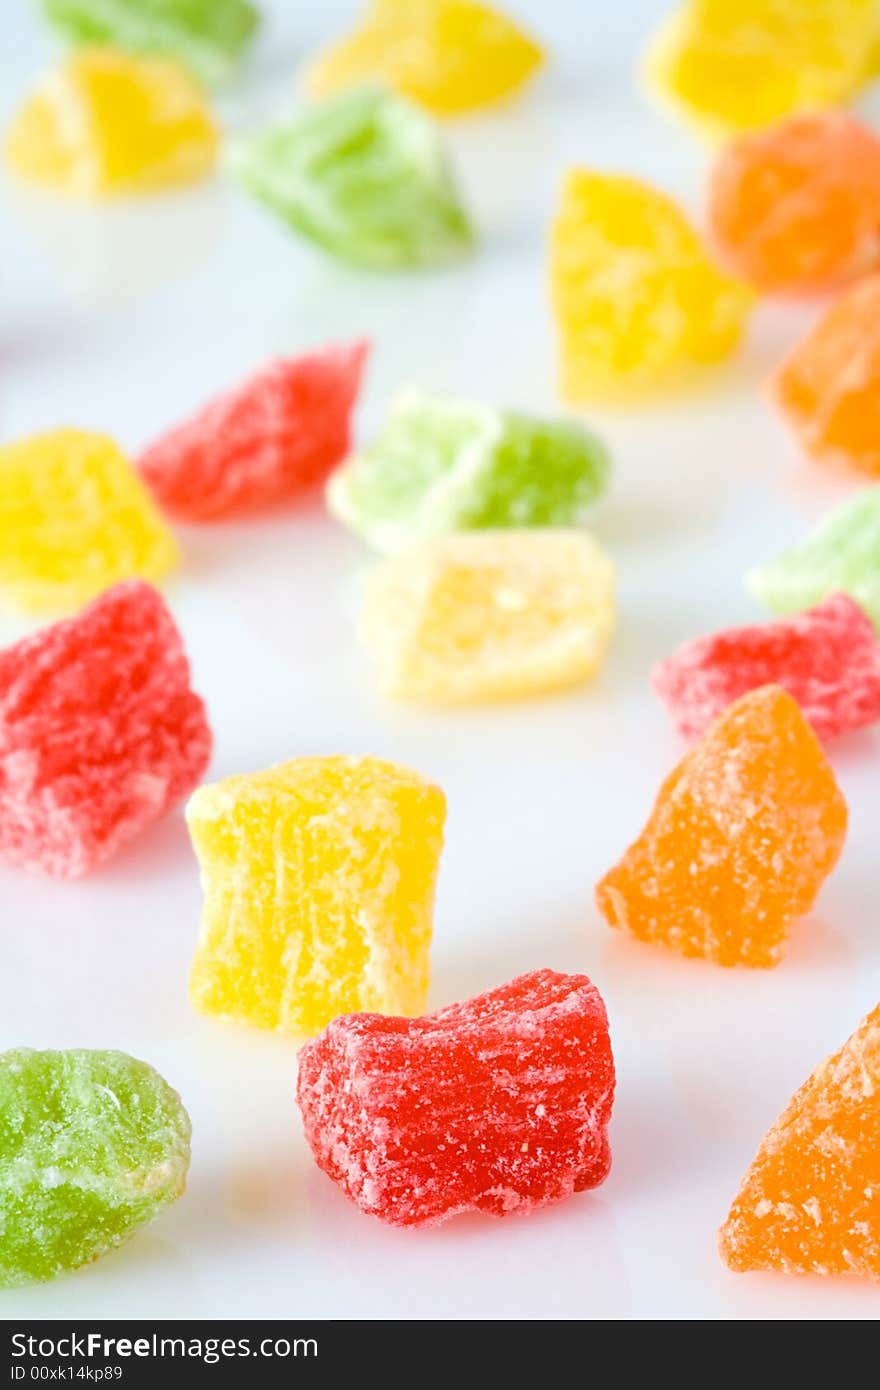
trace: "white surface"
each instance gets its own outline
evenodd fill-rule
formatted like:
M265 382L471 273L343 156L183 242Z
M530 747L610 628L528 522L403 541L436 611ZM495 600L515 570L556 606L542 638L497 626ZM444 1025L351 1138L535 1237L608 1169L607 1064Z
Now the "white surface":
M300 1132L290 1043L213 1024L190 1012L185 987L201 899L181 812L169 817L87 882L55 883L0 870L0 1045L119 1047L150 1060L180 1089L194 1120L194 1156L187 1196L123 1250L54 1285L2 1295L0 1316L711 1317L876 1317L879 1292L867 1285L728 1274L715 1253L714 1232L761 1137L795 1088L880 997L880 955L875 906L880 747L872 734L838 743L833 757L853 813L848 845L812 919L797 924L785 963L771 973L730 972L635 945L608 931L593 906L593 885L640 828L661 777L682 752L646 682L651 663L687 636L761 615L741 585L745 567L796 537L840 489L799 459L757 393L761 377L815 311L760 308L745 354L692 398L631 413L592 412L617 458L617 483L593 528L620 567L620 630L606 670L593 688L523 706L433 715L397 710L374 696L354 632L358 575L370 558L355 540L318 512L184 532L185 567L169 588L217 734L212 778L306 753L371 752L404 761L437 779L449 794L449 821L437 909L432 1002L440 1006L539 966L589 972L607 997L619 1078L612 1132L614 1169L603 1188L526 1220L461 1219L430 1233L395 1233L361 1215L313 1165ZM391 393L406 381L546 411L558 409L544 281L544 235L563 168L574 160L649 175L697 206L705 154L687 134L653 116L634 88L633 65L642 38L664 4L511 4L556 46L558 61L518 106L456 127L452 139L485 237L473 262L443 274L370 278L323 261L223 183L175 197L87 212L3 190L0 430L4 439L63 423L107 430L132 449L271 353L368 332L376 341L359 428L373 429ZM223 112L240 124L281 101L319 21L330 32L355 5L279 3L246 86ZM4 115L52 51L23 0L5 7L1 74Z

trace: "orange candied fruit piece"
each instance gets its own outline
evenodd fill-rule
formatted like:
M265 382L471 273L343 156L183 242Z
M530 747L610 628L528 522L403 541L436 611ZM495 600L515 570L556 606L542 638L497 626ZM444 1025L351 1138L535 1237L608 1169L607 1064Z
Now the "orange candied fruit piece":
M770 385L775 399L806 452L822 461L847 464L872 476L880 476L880 274L859 282L838 298L779 368Z
M823 881L840 857L847 825L847 807L822 749L795 701L780 686L768 685L747 694L730 706L664 782L644 831L596 888L597 903L608 924L687 956L703 956L723 966L769 967L778 964L791 921L810 910Z
M719 1233L719 1248L723 1261L734 1271L773 1270L796 1274L854 1274L880 1280L880 1004L862 1022L839 1051L824 1060L798 1090L762 1142Z
M710 180L709 219L716 243L733 270L767 291L808 291L822 289L873 269L880 259L880 140L866 127L840 110L803 114L729 144L718 157Z

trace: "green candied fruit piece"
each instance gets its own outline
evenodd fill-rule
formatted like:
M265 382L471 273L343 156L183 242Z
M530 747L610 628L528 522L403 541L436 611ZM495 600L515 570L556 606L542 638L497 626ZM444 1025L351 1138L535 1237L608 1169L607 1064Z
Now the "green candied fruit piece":
M74 45L108 44L133 52L167 55L179 59L198 78L207 85L216 86L229 77L241 59L258 25L258 11L246 0L41 0L48 22Z
M487 473L484 486L459 522L460 529L492 529L500 527L564 526L579 521L607 487L610 473L610 460L603 444L592 433L573 421L537 419L514 411L501 414L502 427L492 466Z
M229 165L242 184L297 231L339 257L358 265L375 269L432 266L450 262L469 252L475 237L462 206L440 136L430 119L408 102L378 88L360 88L324 102L303 114L278 122L232 145Z
M0 1288L43 1281L80 1266L116 1247L183 1193L190 1156L190 1121L178 1095L150 1065L117 1051L39 1051L23 1048L0 1053Z
M414 541L459 530L575 525L607 487L611 466L604 446L590 431L570 420L545 420L410 391L396 399L384 429L373 446L352 457L330 480L326 497L331 511L381 553L391 553Z
M801 543L748 572L746 586L762 603L775 612L786 613L807 608L838 592L846 593L862 607L880 633L880 486L865 488L833 509Z

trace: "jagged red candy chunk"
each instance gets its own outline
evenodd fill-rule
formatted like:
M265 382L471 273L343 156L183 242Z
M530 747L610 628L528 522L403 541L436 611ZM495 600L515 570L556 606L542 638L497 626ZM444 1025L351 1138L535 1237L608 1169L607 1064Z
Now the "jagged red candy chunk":
M248 380L208 403L190 420L171 430L142 453L139 469L165 511L183 520L204 521L285 500L320 484L349 452L351 413L356 399L369 344L359 341L351 346L330 348L297 358L272 360Z
M810 609L780 621L726 630L689 641L655 667L652 677L654 689L667 708L679 732L687 739L698 739L728 706L745 693L771 683L782 687L795 699L819 738L825 740L880 720L880 645L873 624L859 606L845 594L836 594Z
M190 689L188 663L179 632L161 596L149 584L133 579L110 588L74 617L35 633L0 653L0 860L63 878L87 874L197 785L211 756L211 737L202 700Z
M602 1183L610 1168L610 1151L606 1131L612 1108L615 1076L605 1005L588 977L540 969L474 998L415 1019L361 1013L337 1018L300 1051L298 1094L307 1138L318 1164L366 1212L396 1226L428 1226L470 1209L496 1216L529 1212Z

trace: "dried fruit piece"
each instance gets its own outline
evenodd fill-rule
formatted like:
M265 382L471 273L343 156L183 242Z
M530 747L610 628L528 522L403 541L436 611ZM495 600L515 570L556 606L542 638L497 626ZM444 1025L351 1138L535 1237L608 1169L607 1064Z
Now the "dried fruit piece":
M839 104L850 98L869 77L877 24L877 0L691 0L678 6L663 24L648 49L645 75L654 92L712 139L740 131L760 128L797 111Z
M784 361L770 384L777 403L806 452L823 462L846 465L875 477L880 473L880 276L872 276L851 288L838 298Z
M611 563L592 537L578 531L544 530L463 533L426 543L383 563L370 578L363 615L363 634L376 663L380 687L392 698L430 703L514 698L582 682L593 676L603 661L614 623L614 577Z
M201 868L205 899L200 938L192 970L190 992L194 1007L205 1013L287 1033L311 1035L337 1015L361 1008L390 1013L418 1014L426 1005L435 878L442 845L445 802L442 792L410 770L373 758L317 757L296 759L260 773L232 777L198 790L189 803L187 817Z
M7 137L6 156L11 170L24 180L49 185L64 193L89 199L114 194L149 191L199 180L214 168L219 136L200 92L184 70L169 59L135 57L106 48L77 50L35 88L16 116Z
M778 686L769 685L743 696L722 715L661 786L652 814L640 837L596 888L597 903L608 924L688 956L703 956L725 966L769 967L778 963L792 920L807 913L842 851L848 812L830 765L794 700Z
M574 169L567 174L551 237L551 290L560 341L562 392L572 402L649 390L676 380L689 368L722 360L738 345L753 295L747 286L718 270L680 209L667 195L637 179Z
M580 521L607 486L611 463L597 436L573 421L543 419L409 390L395 399L384 428L373 446L357 454L330 480L327 497L331 511L378 550L391 553L416 540L459 530L538 526L565 526Z
M791 1274L853 1274L880 1280L880 1005L867 1016L839 1051L824 1060L796 1093L763 1140L718 1236L721 1257L733 1271L776 1270Z
M299 1054L298 1097L308 1141L318 1164L363 1211L395 1226L430 1226L467 1210L495 1216L527 1213L602 1183L611 1167L607 1131L613 1100L615 1077L605 1006L597 989L586 976L538 970L467 1001L412 1020L363 1013L337 1019Z
M880 486L863 489L831 510L802 542L750 571L746 580L749 590L771 610L782 613L794 612L820 602L830 594L846 593L866 612L880 633Z
M41 0L47 21L72 44L109 44L131 53L163 54L177 59L206 84L213 85L225 80L236 67L251 40L259 19L258 11L246 0Z
M0 1055L0 1288L44 1281L81 1266L119 1246L183 1193L190 1157L190 1122L179 1096L151 1066L117 1051L36 1051L20 1047Z
M304 114L279 121L240 141L233 148L231 167L246 188L300 234L342 259L374 270L432 266L454 261L470 251L475 240L438 133L431 122L416 106L371 86L331 98Z
M870 619L847 595L835 594L816 607L783 621L725 630L686 643L653 669L652 684L684 738L698 739L729 704L751 690L773 683L782 686L796 701L819 739L825 740L880 720L880 644Z
M88 873L148 826L196 786L209 762L212 740L202 700L190 689L189 668L181 637L159 593L137 579L113 587L71 619L43 629L0 652L0 860L66 878Z
M288 499L321 483L346 454L350 443L350 420L368 348L364 341L345 348L328 348L299 358L275 359L243 383L212 400L191 419L166 434L144 451L138 462L139 470L165 511L185 521L205 521Z
M734 271L768 291L809 291L823 289L875 268L880 261L880 142L869 129L841 111L802 114L727 145L717 159L710 181L709 220L716 242Z
M59 429L0 447L0 594L21 609L35 613L72 608L89 599L118 580L136 576L156 580L178 563L179 553L174 537L164 524L146 487L110 438L77 430Z
M367 79L376 79L431 111L447 115L469 111L499 100L519 88L542 62L541 47L500 11L472 0L372 0L362 23L350 36L322 52L307 71L310 91L319 98Z

